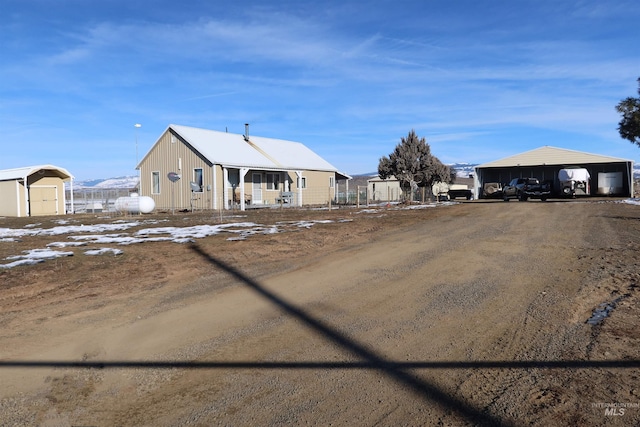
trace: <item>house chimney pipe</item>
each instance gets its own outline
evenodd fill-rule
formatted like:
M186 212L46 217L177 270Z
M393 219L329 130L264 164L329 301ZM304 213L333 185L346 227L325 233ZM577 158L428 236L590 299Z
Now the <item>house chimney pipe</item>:
M249 124L247 123L245 123L245 133L244 137L245 141L249 141Z

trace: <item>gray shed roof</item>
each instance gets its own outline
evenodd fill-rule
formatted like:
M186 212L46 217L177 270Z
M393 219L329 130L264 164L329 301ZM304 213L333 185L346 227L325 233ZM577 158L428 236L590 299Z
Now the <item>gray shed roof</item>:
M338 172L336 168L311 150L301 143L291 141L254 136L250 136L249 141L245 141L244 135L171 124L167 129L171 129L208 160L212 163L226 166L271 169L298 170L310 170Z
M57 171L60 176L64 181L69 180L74 178L66 169L52 165L38 165L36 166L31 166L19 168L0 170L0 181L8 181L12 180L21 179L29 176L42 170L53 170Z
M624 159L559 148L549 146L546 146L491 162L479 165L475 168L509 167L518 166L564 165L591 164L595 163L630 162L633 161Z

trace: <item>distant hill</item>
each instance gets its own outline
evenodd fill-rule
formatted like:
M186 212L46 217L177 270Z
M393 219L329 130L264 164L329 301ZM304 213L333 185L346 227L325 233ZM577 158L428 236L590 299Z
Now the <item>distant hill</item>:
M117 188L132 189L138 187L138 176L124 176L122 177L117 177L105 179L99 179L80 181L74 181L73 184L74 189L87 188L101 188L105 189L107 188L112 189Z
M138 183L138 176L124 176L105 179L97 179L81 181L74 181L73 186L78 189L83 188L116 188L133 189L137 187ZM469 178L470 174L474 173L474 168L479 164L465 163L456 163L447 165L455 168L458 178ZM353 175L349 186L356 185L366 185L367 180L377 176L377 172ZM633 173L635 179L640 179L640 164L635 163Z
M475 172L474 168L479 165L477 164L465 163L457 163L453 164L449 164L448 166L452 167L456 172L456 176L462 178L469 178L469 175L475 173Z
M479 164L463 163L457 163L451 164L446 165L455 169L458 177L464 178L468 178L470 174L474 173L474 168ZM365 177L372 178L378 176L378 172L373 172L369 173L355 175L353 176L354 180L357 177Z

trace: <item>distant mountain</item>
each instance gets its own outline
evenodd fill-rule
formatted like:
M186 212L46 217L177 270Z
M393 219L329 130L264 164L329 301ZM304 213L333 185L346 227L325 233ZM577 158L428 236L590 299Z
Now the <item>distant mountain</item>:
M451 164L446 165L455 169L458 177L464 178L468 178L470 174L474 173L474 168L479 164L463 163L455 163ZM358 177L369 177L371 178L379 176L377 172L370 172L372 173L361 174L352 176L355 178Z
M137 187L138 183L138 176L125 176L105 179L99 179L80 181L74 181L73 186L78 189L83 188L120 188L133 189ZM470 174L474 173L474 168L479 164L465 163L456 163L447 165L456 169L456 175L461 178L468 178ZM358 181L362 181L365 186L367 180L377 176L377 172L353 175L352 183ZM633 172L634 178L640 179L640 164L635 162Z
M121 188L132 189L138 187L138 176L122 176L124 177L119 177L104 179L99 179L80 181L74 181L73 184L74 189L87 188L99 188L106 189Z
M474 168L479 165L477 164L465 163L457 163L453 164L449 164L448 166L452 167L456 172L456 176L462 178L469 178L469 175L475 173L475 169Z

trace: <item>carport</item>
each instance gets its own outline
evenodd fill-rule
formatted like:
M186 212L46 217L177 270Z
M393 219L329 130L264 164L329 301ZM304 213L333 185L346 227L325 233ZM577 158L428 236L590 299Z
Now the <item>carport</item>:
M66 199L64 182L70 182L72 187L73 176L66 169L51 165L40 165L4 170L0 170L0 198L2 202L0 206L0 216L19 217L66 214ZM70 195L73 198L73 190ZM71 203L73 207L73 199Z
M490 198L494 189L487 186L491 183L499 183L503 185L515 178L535 177L542 181L551 182L554 195L560 195L561 191L558 174L561 169L574 168L584 168L589 172L591 183L591 196L609 196L631 197L633 193L633 161L629 160L559 148L548 146L539 148L499 160L475 166L474 186L479 198ZM615 185L608 184L612 179L619 183Z

